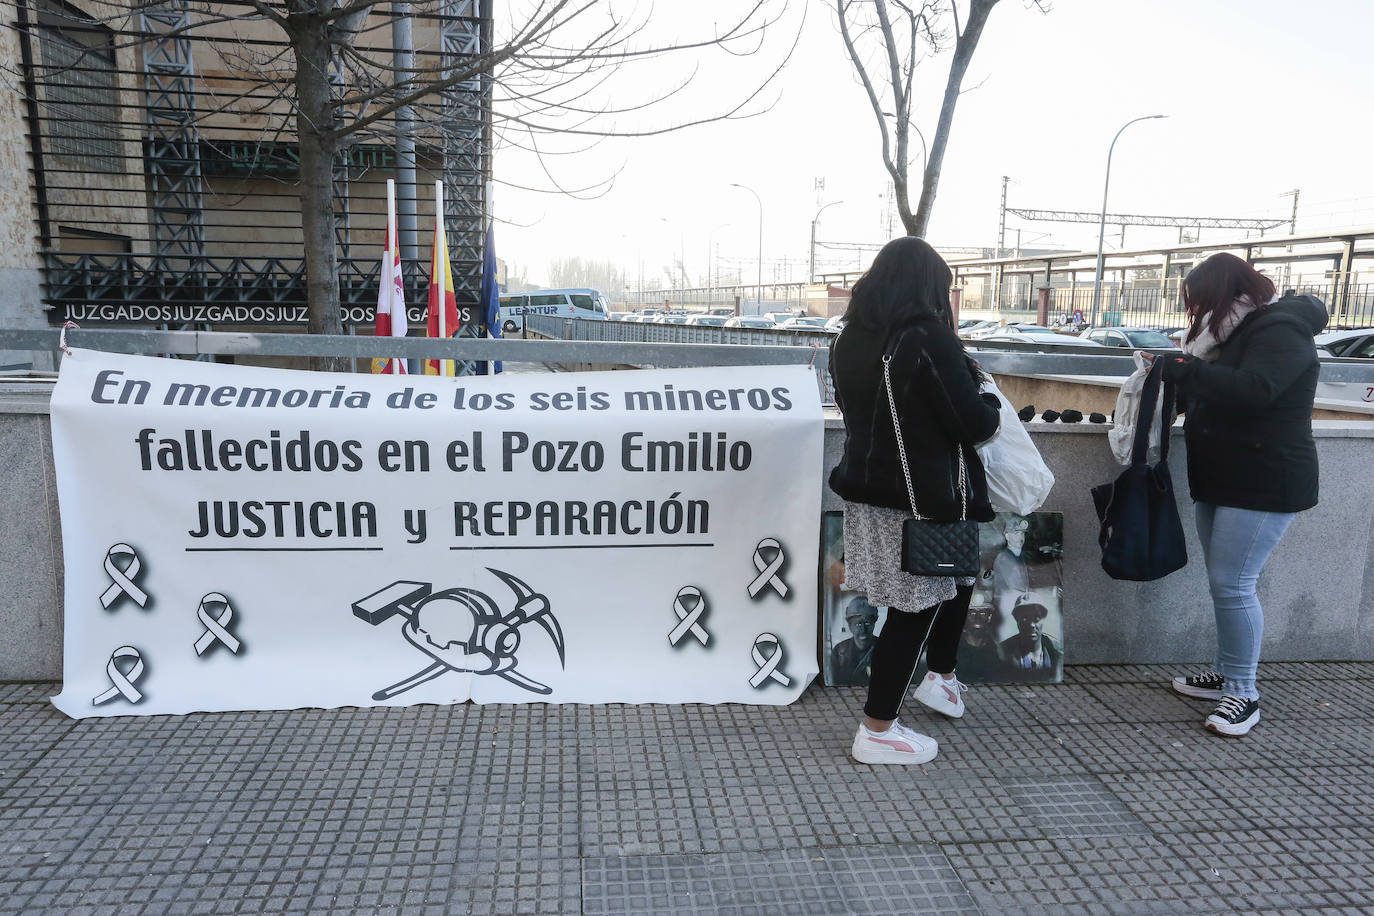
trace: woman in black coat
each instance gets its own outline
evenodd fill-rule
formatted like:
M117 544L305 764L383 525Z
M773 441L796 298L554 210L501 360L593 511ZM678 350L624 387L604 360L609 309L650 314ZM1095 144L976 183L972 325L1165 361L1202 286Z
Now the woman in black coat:
M843 415L846 433L844 455L830 476L830 487L844 499L845 587L864 592L871 604L890 608L872 655L869 694L851 752L859 763L925 763L937 754L937 742L896 722L898 711L924 646L930 672L915 693L918 701L953 718L964 715L963 687L955 676L956 652L973 588L973 579L911 576L900 569L901 528L912 511L882 370L886 357L918 512L935 520L992 520L983 467L973 446L994 436L1000 419L996 396L979 394L981 374L954 331L949 295L952 272L932 247L917 237L904 237L888 243L853 288L844 330L832 344L830 366L837 404Z
M1261 570L1296 514L1318 502L1318 463L1310 425L1319 365L1312 337L1326 325L1326 309L1312 297L1275 298L1273 283L1236 255L1221 253L1207 258L1185 277L1183 296L1192 323L1183 343L1184 356L1167 358L1163 378L1174 381L1187 416L1185 426L1189 483L1213 601L1218 643L1215 667L1198 675L1173 678L1173 689L1186 696L1221 701L1204 723L1210 731L1227 736L1246 735L1260 718L1256 675L1263 630L1263 613L1255 591Z

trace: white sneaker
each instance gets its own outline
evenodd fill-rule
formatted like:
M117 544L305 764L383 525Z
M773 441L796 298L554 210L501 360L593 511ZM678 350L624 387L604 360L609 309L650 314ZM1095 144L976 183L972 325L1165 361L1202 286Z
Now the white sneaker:
M885 732L872 733L861 723L858 728L850 754L856 762L867 764L889 764L906 765L926 763L935 758L938 751L938 744L934 739L916 732L896 722Z
M967 690L967 686L958 681L957 676L948 681L934 672L928 672L914 694L915 698L924 705L948 717L959 718L965 714L965 706L961 694Z

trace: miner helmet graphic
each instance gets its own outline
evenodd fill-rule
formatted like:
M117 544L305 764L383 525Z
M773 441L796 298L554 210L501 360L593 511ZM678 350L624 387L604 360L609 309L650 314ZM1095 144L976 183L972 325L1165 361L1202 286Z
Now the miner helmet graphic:
M565 644L561 627L551 610L549 599L512 574L488 568L515 596L514 608L504 614L490 596L474 588L458 587L432 591L432 584L401 580L393 583L352 604L353 614L375 626L397 614L406 618L401 631L408 642L435 661L429 666L406 679L373 694L373 699L386 700L450 671L499 676L523 688L544 696L552 692L552 688L516 671L523 626L533 624L547 633L559 655L560 665L565 665Z

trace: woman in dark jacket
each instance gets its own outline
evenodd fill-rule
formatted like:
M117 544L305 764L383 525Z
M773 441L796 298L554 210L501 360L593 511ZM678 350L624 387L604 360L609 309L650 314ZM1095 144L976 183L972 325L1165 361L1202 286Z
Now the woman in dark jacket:
M1183 345L1185 356L1168 358L1163 378L1176 382L1186 420L1188 478L1214 607L1218 643L1215 668L1194 676L1173 678L1173 689L1186 696L1220 701L1204 727L1224 736L1245 736L1260 718L1256 675L1263 629L1263 613L1255 591L1261 570L1296 514L1318 502L1318 462L1310 424L1319 365L1312 338L1326 324L1326 310L1310 296L1275 300L1273 283L1236 255L1220 253L1207 258L1185 277L1183 293L1191 324Z
M983 467L973 446L994 436L999 422L998 399L978 392L982 376L955 333L949 299L951 271L935 251L920 238L904 237L888 243L853 288L844 330L832 344L830 366L836 397L846 428L845 452L830 477L830 487L844 499L845 587L866 593L871 604L890 608L872 655L869 694L851 752L862 763L924 763L937 755L937 742L895 722L923 646L930 672L915 693L920 702L951 717L963 716L962 686L955 675L956 652L973 588L973 580L911 576L900 569L901 528L912 511L883 376L884 355L890 356L889 373L919 513L935 520L992 519ZM965 467L961 491L959 454Z

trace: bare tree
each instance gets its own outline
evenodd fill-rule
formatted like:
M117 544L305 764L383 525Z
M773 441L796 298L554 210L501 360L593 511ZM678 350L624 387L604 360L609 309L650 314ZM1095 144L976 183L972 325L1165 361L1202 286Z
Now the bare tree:
M583 152L605 138L645 136L757 114L772 104L765 92L794 49L801 29L787 27L789 0L752 0L738 4L725 22L702 20L697 33L655 37L652 4L614 3L609 0L501 0L502 27L470 54L444 53L433 37L448 11L444 0L380 3L375 0L177 0L193 13L183 33L194 37L207 26L215 30L222 69L211 109L195 113L202 122L233 120L235 131L255 134L260 144L296 143L299 158L298 183L310 333L341 333L335 167L352 146L368 141L391 143L401 114L413 119L416 139L430 150L443 150L445 118L452 120L451 92L485 81L493 91L468 93L469 120L489 123L506 145L535 152L544 161L560 154ZM696 73L690 69L667 85L644 73L654 61L692 59L709 50L738 58L759 54L766 45L781 47L773 64L729 98L712 100L707 110L689 111L681 102ZM119 48L138 47L149 39L137 26L139 14L164 9L172 0L88 0L93 7L79 16L81 24L107 23L119 37ZM388 34L401 7L429 26L430 44L409 63L398 64ZM573 194L604 192L606 181L570 188L558 180L557 168L544 162L548 189ZM16 67L0 65L22 78Z
M930 220L952 123L963 81L990 14L1000 0L967 0L967 10L961 21L959 0L835 0L841 37L850 60L866 92L881 134L881 158L893 184L898 212L908 235L924 236ZM926 57L952 50L939 115L925 158L919 200L914 214L910 205L909 161L911 132L915 129L925 145L924 138L912 122L915 73ZM1048 12L1046 0L1028 0L1027 5Z

